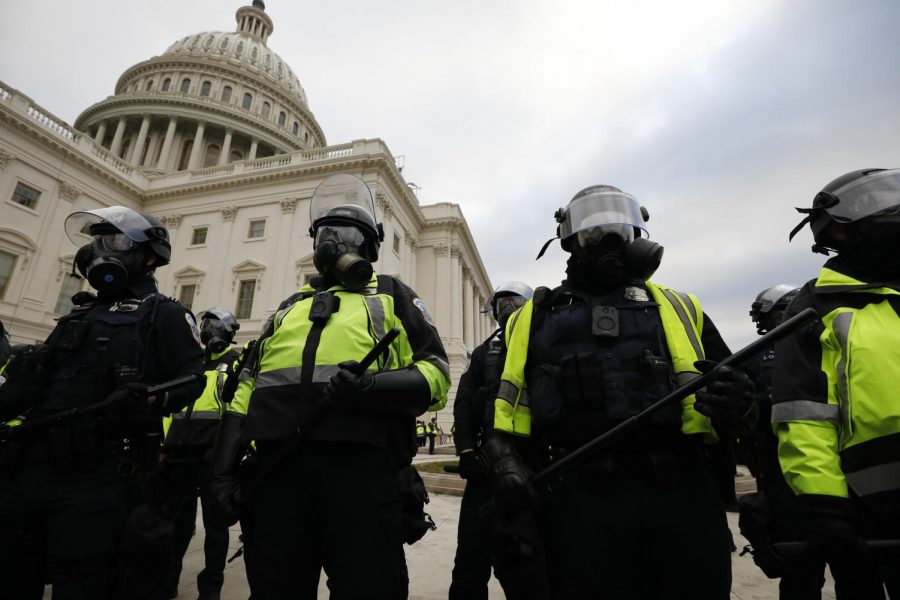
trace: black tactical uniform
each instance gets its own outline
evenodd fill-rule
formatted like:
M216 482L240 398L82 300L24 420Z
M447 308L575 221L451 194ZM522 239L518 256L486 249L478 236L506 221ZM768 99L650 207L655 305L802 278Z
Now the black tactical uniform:
M495 494L502 508L536 504L528 470L510 445L510 434L527 435L544 443L550 460L562 457L670 393L677 383L697 376L696 359L721 360L730 354L727 346L694 297L647 281L658 266L663 249L638 235L646 217L632 197L606 185L583 189L557 216L564 249L571 250L566 279L559 288L536 290L534 300L511 317L507 330L507 356L494 414L494 432L484 446L494 474ZM745 374L724 367L722 376L708 386L708 393L656 412L646 423L552 483L539 511L549 574L549 598L669 598L728 599L730 588L730 539L720 490L705 456L726 425L740 422L751 406L753 384Z
M197 328L190 313L174 301L159 294L152 276L146 270L134 276L134 265L126 255L85 246L75 262L95 287L111 282L117 285L102 287L96 299L82 294L72 312L61 319L46 341L44 358L24 370L10 364L11 385L0 386L0 406L14 407L0 421L22 416L25 422L110 399L115 401L107 412L69 422L2 444L6 471L0 479L0 573L4 598L41 599L45 582L52 583L54 598L92 598L127 597L137 584L150 593L155 582L142 581L139 560L166 561L168 556L151 553L137 541L145 532L129 521L123 548L120 544L130 511L140 501L146 473L156 468L161 437L161 415L181 408L202 391L202 355ZM152 399L152 407L147 410L146 386L190 375L197 376L196 382ZM116 207L91 212L98 216L113 218L135 211ZM19 392L16 381L30 382L29 397L3 403ZM163 234L155 234L168 244L164 228L149 216L139 215ZM92 262L84 256L92 250L101 257ZM157 254L160 265L169 257ZM34 380L35 370L40 372L39 383Z

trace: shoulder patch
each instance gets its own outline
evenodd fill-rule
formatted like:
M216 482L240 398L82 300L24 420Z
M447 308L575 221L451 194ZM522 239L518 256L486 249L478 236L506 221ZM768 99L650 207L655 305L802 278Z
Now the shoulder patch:
M6 382L6 378L2 375L0 375L0 386L1 386Z
M436 327L436 323L434 319L430 313L425 303L419 298L414 298L412 301L415 306L419 309L427 323L433 327Z
M199 328L195 321L193 317L189 312L185 312L184 315L187 322L191 330L193 336L198 345L202 348L201 337Z

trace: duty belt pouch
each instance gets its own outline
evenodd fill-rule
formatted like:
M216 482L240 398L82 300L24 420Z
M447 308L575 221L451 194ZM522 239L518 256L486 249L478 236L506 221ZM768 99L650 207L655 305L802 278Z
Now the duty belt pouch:
M603 378L599 363L594 353L580 353L563 357L561 361L561 379L567 404L573 408L584 409L590 407L599 407L603 405Z
M74 467L73 452L73 428L69 427L51 428L48 433L48 464L54 469L60 472L66 473L72 471Z
M404 466L399 473L399 479L401 502L401 529L403 541L407 544L413 544L418 541L430 530L435 531L437 527L430 515L424 511L424 506L430 502L426 487L417 470L411 466Z
M74 422L72 426L73 454L79 468L85 470L91 470L97 466L99 456L99 451L97 441L98 436L97 429L97 423L92 419L81 419Z

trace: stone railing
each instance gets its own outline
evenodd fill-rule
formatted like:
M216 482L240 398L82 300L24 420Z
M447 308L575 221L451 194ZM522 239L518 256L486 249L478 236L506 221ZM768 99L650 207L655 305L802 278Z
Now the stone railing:
M385 154L389 160L393 160L387 148L381 140L361 140L350 143L301 151L249 160L245 160L224 165L188 171L147 173L151 180L151 191L167 188L171 186L214 181L218 179L238 176L273 169L295 166L364 154Z
M88 135L78 131L47 111L28 97L15 90L10 90L4 82L0 81L0 105L28 120L54 135L60 142L74 151L83 154L88 160L106 166L113 172L128 179L131 184L141 187L146 186L147 178L123 160L113 155L109 151L98 144Z

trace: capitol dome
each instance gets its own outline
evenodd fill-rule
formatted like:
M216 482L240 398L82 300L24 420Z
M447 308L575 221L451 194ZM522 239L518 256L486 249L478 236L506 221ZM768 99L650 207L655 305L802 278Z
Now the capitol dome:
M310 109L305 92L297 76L286 62L266 44L275 27L261 0L254 0L252 5L239 8L235 15L237 26L234 32L202 32L184 37L168 47L164 53L132 66L120 76L113 95L85 110L75 122L75 128L88 133L114 156L150 173L200 169L326 146L325 136Z

